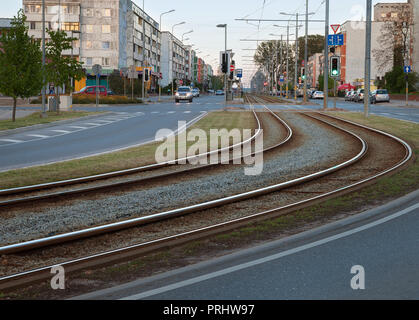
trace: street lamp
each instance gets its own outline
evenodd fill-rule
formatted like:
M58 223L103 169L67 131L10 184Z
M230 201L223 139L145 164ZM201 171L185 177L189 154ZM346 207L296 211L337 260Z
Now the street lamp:
M74 83L74 79L72 76L71 81L71 85L70 92L71 102L72 104L73 91ZM79 34L80 36L81 32L78 30L71 30L71 38L73 39L73 35L75 34ZM72 40L71 57L72 61L73 59L73 53L74 45ZM79 41L81 40L79 35ZM79 45L79 49L80 51L80 47ZM80 57L80 53L79 51L79 55Z
M182 44L184 40L184 36L187 34L189 34L193 32L193 30L189 30L191 31L185 32L182 36L182 42L181 40Z
M166 12L162 12L164 13L160 14L160 18L159 23L160 32L162 31L162 27L161 23L162 19L162 16L173 12L176 10L173 9ZM158 100L160 103L161 99L161 81L159 78L159 96ZM160 35L161 37L161 34ZM169 70L168 71L169 73Z
M220 28L225 28L225 55L227 55L227 24L218 24L217 27ZM225 81L224 85L225 97L225 102L227 105L227 73L225 73Z
M172 64L173 64L173 60L174 44L174 38L173 40L174 34L174 29L177 25L178 26L185 24L186 22L183 21L183 22L178 23L172 26L172 31L171 35L172 39L172 55L171 53ZM174 98L174 84L173 69L173 65L172 66L172 98ZM170 59L168 59L168 63L169 65L168 72L170 69Z
M46 50L45 49L45 0L42 0L42 67L43 71L45 71ZM45 118L47 117L46 110L46 83L45 72L44 72L43 77L42 98L42 109L41 118Z
M306 0L306 13L304 14L298 14L300 13L293 14L289 14L284 12L280 12L281 15L291 16L295 16L296 18L296 42L295 63L295 76L294 91L295 89L294 98L296 101L297 97L297 87L298 67L298 28L299 30L298 19L299 15L305 15L306 32L305 33L305 60L304 62L306 66L307 62L307 56L308 48L307 44L308 30L308 16L316 14L313 12L308 13L308 0ZM306 92L307 86L307 81L305 78L304 83L304 102L306 102L307 98Z

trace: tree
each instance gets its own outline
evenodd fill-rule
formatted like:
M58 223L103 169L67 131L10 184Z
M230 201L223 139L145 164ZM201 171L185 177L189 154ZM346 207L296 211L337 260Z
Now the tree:
M419 81L419 77L417 73L411 73L407 75L404 72L403 67L397 66L391 71L386 73L384 77L387 89L392 93L404 93L406 89L406 75L407 77L409 88L410 93L415 90L415 84Z
M324 75L322 74L320 74L318 78L319 88L320 91L324 91ZM328 77L328 88L329 90L334 88L334 80L330 77ZM326 92L325 93L326 95Z
M28 35L28 27L25 27L26 17L21 9L13 20L11 29L6 33L2 34L0 40L0 92L5 95L13 98L12 122L16 121L16 114L17 98L27 98L39 94L42 87L43 76L42 75L42 53L40 49L40 43Z
M307 53L308 51L308 57L310 57L315 54L318 53L322 53L324 49L324 47L325 39L323 35L308 35L307 38L308 48ZM300 36L298 40L299 50L299 55L298 64L302 66L302 61L304 61L305 53L305 36L301 37ZM295 52L295 46L294 44L293 49Z
M373 55L377 63L378 71L383 72L390 70L392 67L403 66L408 57L409 45L409 39L411 42L412 27L414 24L413 12L409 4L406 6L398 6L393 10L392 14L397 16L393 19L390 15L383 25L380 31L381 35L379 36L378 41L380 44L380 48L373 50Z
M70 50L75 39L67 36L66 32L61 30L54 31L49 29L48 32L50 39L46 46L46 71L47 81L52 83L56 86L63 86L61 85L70 86L71 77L78 81L84 77L84 73L82 67L82 63L73 58L61 54L66 50ZM57 112L59 112L59 107L60 103L58 93L58 89L56 93L57 105Z

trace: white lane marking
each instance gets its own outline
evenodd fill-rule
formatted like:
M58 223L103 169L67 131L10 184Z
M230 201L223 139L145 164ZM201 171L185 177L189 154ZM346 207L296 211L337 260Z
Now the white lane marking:
M191 111L186 111L183 113L187 114L191 113Z
M94 123L85 123L85 125L99 126L103 125L102 124Z
M26 136L34 137L39 138L49 138L50 136L35 134L27 134Z
M71 133L71 131L61 130L50 130L50 131L59 133L63 133L66 134Z
M176 111L169 111L168 114L172 114L176 113Z
M7 139L0 139L0 141L7 142L16 143L20 143L25 142L21 140Z
M88 128L85 127L75 126L71 126L68 128L79 129L84 130Z
M107 124L114 122L115 121L105 120L94 120L97 122L101 122Z
M150 113L152 114L159 114L161 112L155 111L153 112Z
M268 262L279 259L283 257L304 251L354 234L374 227L397 218L419 208L419 203L418 203L401 211L386 217L357 228L332 236L292 249L280 253L256 260L245 263L208 274L190 279L152 290L147 291L142 293L123 298L122 300L137 300L152 296L176 289L194 284L228 274L248 268Z

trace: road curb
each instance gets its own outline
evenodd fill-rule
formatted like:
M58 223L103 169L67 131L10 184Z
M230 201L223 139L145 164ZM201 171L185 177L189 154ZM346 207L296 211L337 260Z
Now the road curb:
M0 137L9 135L38 129L42 129L52 127L58 125L66 124L76 122L82 120L88 120L109 115L112 114L117 114L114 112L104 112L100 114L99 114L82 117L76 118L57 121L52 122L43 124L40 124L29 126L6 130L2 131L0 131Z

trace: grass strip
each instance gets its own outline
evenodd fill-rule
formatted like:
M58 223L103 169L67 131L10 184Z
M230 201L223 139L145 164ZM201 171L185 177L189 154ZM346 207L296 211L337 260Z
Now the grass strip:
M149 164L155 163L155 157L156 149L161 145L161 141L137 147L131 148L125 150L81 159L62 162L46 165L8 171L0 173L0 188L3 189L70 179L137 167ZM213 112L208 115L189 128L188 131L196 128L200 128L208 133L212 129L221 129L225 128L229 131L235 128L254 129L257 125L252 112ZM195 142L188 142L187 147L193 145ZM175 148L179 148L178 143ZM207 145L209 147L209 140Z
M0 120L0 131L8 130L13 129L30 126L41 124L45 124L63 120L73 119L80 118L96 114L100 114L100 112L92 112L74 111L69 112L61 112L58 114L55 112L47 112L47 118L41 118L41 112L36 112L32 114L22 118L17 118L15 122L13 122L10 120Z

